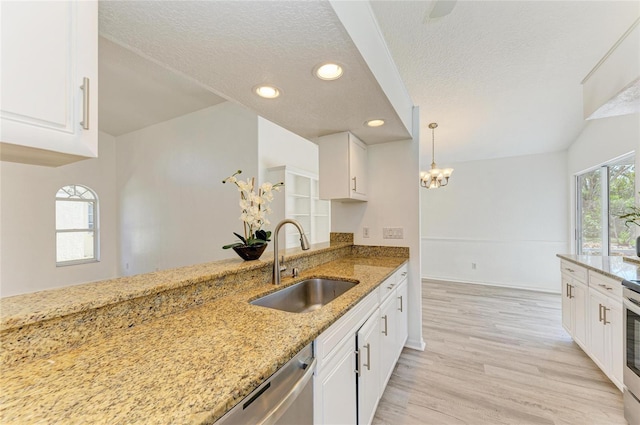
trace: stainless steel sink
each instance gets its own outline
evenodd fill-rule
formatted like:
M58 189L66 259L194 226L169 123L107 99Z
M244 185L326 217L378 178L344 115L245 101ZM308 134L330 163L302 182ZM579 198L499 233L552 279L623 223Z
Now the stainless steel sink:
M357 285L357 283L348 281L315 278L305 280L250 302L251 304L294 313L303 313L316 310L327 304L350 289Z

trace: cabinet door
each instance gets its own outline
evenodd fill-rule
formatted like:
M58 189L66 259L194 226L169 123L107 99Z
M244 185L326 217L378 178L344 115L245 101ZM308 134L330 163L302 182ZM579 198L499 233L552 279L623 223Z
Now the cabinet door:
M351 334L340 347L331 361L325 365L314 381L314 423L319 424L355 424L357 419L356 373L355 334Z
M97 2L60 1L56 2L2 2L2 108L0 114L2 121L1 141L11 145L3 145L2 159L35 163L42 159L44 165L58 165L80 159L73 156L97 157L97 58L98 46L97 23ZM89 96L85 97L82 88L84 77L89 78ZM43 149L58 154L44 158L42 153L31 148ZM79 123L84 120L89 125L87 130Z
M350 174L352 187L351 186L352 193L353 191L352 197L357 199L366 198L367 194L368 158L366 146L352 135L350 133L349 139Z
M408 337L408 311L407 309L408 303L407 299L408 295L408 287L407 280L405 280L396 288L396 318L397 316L396 330L397 358L400 355Z
M607 324L605 325L609 338L610 357L609 358L610 373L609 375L611 379L618 388L622 389L623 377L623 312L622 303L613 300L609 300L608 310L606 313Z
M590 317L590 354L595 363L606 373L607 369L606 364L606 346L605 327L603 324L603 309L607 302L607 298L598 292L592 289L589 289L589 312L588 316Z
M357 334L358 356L358 368L359 372L358 377L358 423L361 425L370 424L373 419L380 395L380 359L379 355L380 351L380 322L378 319L378 310L364 323Z
M563 273L562 276L562 324L566 331L573 337L573 330L571 318L572 316L572 303L570 297L570 292L571 278Z
M380 355L381 357L380 388L385 388L386 385L395 365L397 351L396 334L396 298L392 293L380 307Z
M587 332L588 317L587 313L588 309L588 287L580 282L574 280L574 282L572 289L572 312L573 336L575 340L583 349L587 349L588 345Z

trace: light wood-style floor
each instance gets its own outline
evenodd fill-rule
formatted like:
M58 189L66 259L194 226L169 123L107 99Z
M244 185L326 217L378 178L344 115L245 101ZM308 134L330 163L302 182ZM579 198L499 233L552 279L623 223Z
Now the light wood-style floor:
M624 424L622 395L590 359L571 339L561 326L561 295L477 285L423 281L423 333L427 345L424 353L405 348L381 400L373 423L377 425L428 424L436 425L457 424L544 424L599 425Z

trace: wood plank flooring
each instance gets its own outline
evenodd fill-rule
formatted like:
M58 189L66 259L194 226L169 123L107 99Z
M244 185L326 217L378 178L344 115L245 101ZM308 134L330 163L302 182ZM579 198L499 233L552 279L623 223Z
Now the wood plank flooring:
M559 295L504 288L465 284L423 281L423 331L427 346L424 352L408 349L404 350L380 402L373 423L377 425L427 424L440 425L526 424L599 425L625 424L621 393L566 333L561 324L561 299Z

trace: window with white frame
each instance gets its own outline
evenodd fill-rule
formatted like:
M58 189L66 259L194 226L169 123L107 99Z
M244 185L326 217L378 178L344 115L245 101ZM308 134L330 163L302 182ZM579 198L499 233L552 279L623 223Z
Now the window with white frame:
M96 194L90 188L80 185L69 185L60 188L56 194L56 264L59 266L76 264L98 261L98 200Z
M635 227L630 228L618 217L635 204L635 154L630 154L579 175L576 179L577 208L576 217L576 225L577 253L584 255L634 255Z

